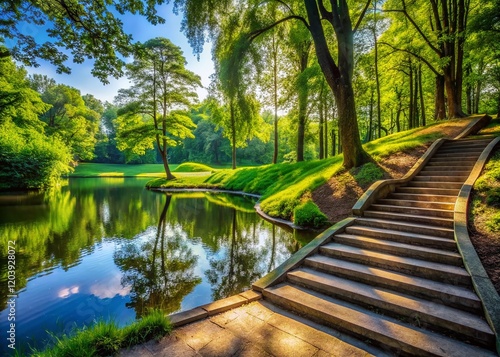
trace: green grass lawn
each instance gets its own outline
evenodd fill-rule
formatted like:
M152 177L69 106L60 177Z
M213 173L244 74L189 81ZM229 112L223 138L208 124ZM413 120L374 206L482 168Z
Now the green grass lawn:
M80 163L72 174L70 174L70 177L165 177L164 169L162 164L142 164L138 165L116 164L90 163ZM170 165L171 170L173 170L179 165Z

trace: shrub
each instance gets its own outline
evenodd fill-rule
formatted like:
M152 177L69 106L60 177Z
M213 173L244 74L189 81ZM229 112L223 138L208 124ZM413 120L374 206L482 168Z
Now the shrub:
M493 214L485 223L486 226L489 231L493 233L498 232L500 231L500 213L495 213L497 214Z
M294 224L305 227L313 227L318 228L324 226L328 220L325 214L322 213L316 204L311 201L308 201L295 207L294 212Z
M33 129L22 129L10 124L5 124L0 127L0 189L19 188L24 189L45 188L56 185L59 181L62 175L69 173L71 169L69 165L71 158L69 150L61 141L56 138L49 138Z

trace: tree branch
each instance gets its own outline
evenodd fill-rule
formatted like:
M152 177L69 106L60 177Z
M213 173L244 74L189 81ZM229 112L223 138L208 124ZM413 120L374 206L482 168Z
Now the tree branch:
M322 16L322 19L325 19L331 23L332 23L333 19L333 15L332 12L328 11L324 5L323 2L323 0L318 0L318 4L321 16Z
M432 50L437 54L441 56L441 51L436 47L432 44L432 43L423 32L413 19L407 12L406 9L402 10L395 10L392 9L388 10L382 10L385 12L396 12L403 13L405 16L410 22L421 36L423 39Z
M364 8L361 14L360 15L356 24L354 27L353 32L356 32L360 25L364 17L369 6L371 2L371 0L368 0L366 3Z
M251 32L248 36L248 37L250 41L251 42L257 38L257 37L278 25L283 22L293 19L295 19L299 20L304 23L305 27L309 29L309 25L306 20L302 17L297 15L291 15L279 20L272 24L261 29Z
M380 44L385 45L392 48L394 50L400 52L404 52L409 54L427 65L430 70L436 75L443 75L437 71L431 63L421 56L409 50L403 49L398 48L386 42L380 41L382 42L377 42Z

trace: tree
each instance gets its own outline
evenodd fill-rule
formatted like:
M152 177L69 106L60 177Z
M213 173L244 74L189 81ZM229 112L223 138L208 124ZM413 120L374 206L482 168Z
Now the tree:
M280 24L289 20L296 20L301 22L310 32L314 42L317 58L325 78L335 97L338 106L340 135L344 154L344 167L349 168L360 165L369 159L361 144L356 114L352 78L354 64L353 53L353 36L360 24L371 1L360 7L358 2L353 6L349 6L346 0L332 0L330 9L326 8L322 1L316 0L302 0L305 7L305 15L293 11L293 0L279 2L287 10L287 15L280 19L270 23L268 18L266 24L252 29L250 38L254 38ZM201 52L207 33L214 38L218 35L219 25L228 14L229 3L224 0L205 2L200 2L193 0L180 0L174 4L174 10L184 12L183 28L195 52ZM266 2L247 0L247 10L257 14L259 9L269 6L270 2ZM330 25L334 29L336 40L335 44L328 43L324 26ZM351 15L359 17L354 26L351 19Z
M155 25L166 21L156 13L155 5L163 3L163 0L117 0L112 2L107 0L46 0L41 2L34 0L9 0L0 2L0 12L2 16L0 23L0 45L8 38L12 44L11 48L0 47L0 59L10 56L26 65L38 67L38 59L44 59L55 65L58 73L70 73L70 69L65 63L69 56L63 48L69 51L75 63L82 63L86 59L94 60L92 74L104 83L108 83L107 76L122 77L125 64L123 58L132 54L132 37L124 32L122 28L123 23L117 16L128 12L145 16L149 22ZM28 24L33 24L40 31L44 30L46 34L37 33L36 36L24 33L23 28ZM48 39L43 43L39 39Z
M31 85L45 90L40 94L44 102L51 105L50 109L41 115L39 118L47 124L46 130L48 135L59 137L71 151L75 160L89 160L93 158L96 141L96 137L99 127L100 114L87 106L78 89L69 86L49 81L45 85L41 86L35 77L35 82ZM102 106L93 96L87 95L87 101L98 110L102 110Z
M137 46L133 63L127 66L127 74L133 84L132 88L120 90L119 99L124 105L118 112L119 116L116 121L118 146L121 150L129 148L137 154L143 154L147 148L151 148L155 145L161 156L167 179L176 178L170 171L168 159L168 148L177 145L177 140L193 136L191 131L195 126L188 114L181 109L188 109L192 101L198 97L194 89L201 84L200 77L185 68L185 60L179 47L175 46L171 41L165 38L155 38Z
M232 149L232 168L236 169L236 148L246 146L248 140L256 136L263 138L267 135L267 130L263 130L266 126L260 115L260 105L252 91L251 82L251 62L259 62L254 58L259 55L249 48L250 43L246 37L240 35L244 21L240 7L226 9L229 14L220 25L224 30L219 32L215 39L213 52L216 71L211 89L212 95L210 107L213 121L224 129L224 136L230 140Z
M401 13L411 25L416 33L437 58L444 81L444 86L447 96L448 118L462 117L465 115L462 109L463 65L467 25L471 1L467 0L431 0L427 3L413 2L406 3L404 0L386 3L386 11ZM440 91L441 87L436 90Z
M8 58L0 58L0 188L43 188L56 185L59 181L61 176L70 172L69 163L71 159L69 151L65 145L57 138L46 137L44 130L45 126L43 122L38 119L39 115L48 109L48 105L42 102L39 94L30 87L25 69L16 67L12 59Z

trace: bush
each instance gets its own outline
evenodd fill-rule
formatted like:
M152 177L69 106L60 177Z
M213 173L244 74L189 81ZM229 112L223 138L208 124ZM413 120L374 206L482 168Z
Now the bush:
M45 188L56 185L60 180L61 176L70 172L71 155L68 149L61 141L56 138L49 138L33 129L22 129L10 124L5 124L0 127L0 189L20 188L24 189Z
M295 207L294 212L294 224L305 227L313 227L318 228L324 226L328 220L325 214L322 213L316 204L311 201L308 201Z
M500 213L496 213L491 216L488 219L485 223L485 224L487 228L490 232L495 233L500 231Z

